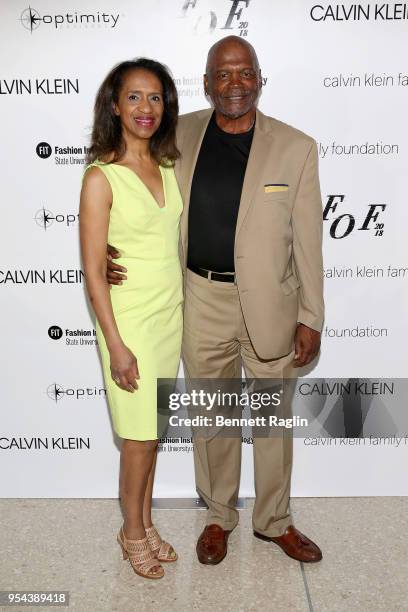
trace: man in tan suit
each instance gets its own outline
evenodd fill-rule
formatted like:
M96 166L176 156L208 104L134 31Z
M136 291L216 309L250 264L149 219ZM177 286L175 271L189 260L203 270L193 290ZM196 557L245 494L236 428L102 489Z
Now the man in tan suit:
M186 375L191 379L232 379L240 377L242 364L247 377L257 379L293 378L296 367L307 365L318 355L323 318L322 209L318 174L318 155L315 141L303 133L260 112L256 106L261 87L261 75L256 54L252 46L240 38L229 36L217 42L209 51L203 85L215 108L180 116L177 140L182 155L175 167L184 202L181 224L181 255L185 284L183 359ZM255 502L253 514L254 536L279 545L289 556L302 561L319 561L322 556L319 547L293 527L289 506L292 459L292 435L254 438ZM226 556L228 536L238 523L237 503L241 464L241 437L214 437L194 440L194 456L197 490L208 506L207 524L198 541L197 552L200 562L208 564L218 563ZM117 283L120 267L110 262L109 283Z

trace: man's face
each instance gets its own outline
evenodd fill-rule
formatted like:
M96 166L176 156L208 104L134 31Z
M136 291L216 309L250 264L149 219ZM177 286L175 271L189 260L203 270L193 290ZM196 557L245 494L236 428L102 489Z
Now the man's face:
M215 49L210 58L207 68L207 73L204 77L205 90L210 96L217 112L231 119L237 119L255 108L256 101L261 87L261 78L257 62L250 48L238 42L228 42Z

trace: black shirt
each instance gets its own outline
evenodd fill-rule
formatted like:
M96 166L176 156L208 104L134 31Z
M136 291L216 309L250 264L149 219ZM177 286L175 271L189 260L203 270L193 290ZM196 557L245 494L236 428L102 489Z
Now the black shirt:
M247 132L239 134L232 134L225 132L218 127L213 113L206 131L199 153L193 177L189 208L188 241L188 266L196 266L218 272L234 272L234 248L235 232L239 206L246 167L254 133L254 126Z

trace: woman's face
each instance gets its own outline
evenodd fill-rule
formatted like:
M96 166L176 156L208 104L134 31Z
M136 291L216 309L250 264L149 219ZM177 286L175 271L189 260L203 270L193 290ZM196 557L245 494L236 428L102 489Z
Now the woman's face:
M117 103L113 106L115 114L119 116L122 126L123 134L143 139L149 139L156 132L160 125L164 109L163 91L161 83L157 76L148 70L142 69L135 69L128 72L124 79Z

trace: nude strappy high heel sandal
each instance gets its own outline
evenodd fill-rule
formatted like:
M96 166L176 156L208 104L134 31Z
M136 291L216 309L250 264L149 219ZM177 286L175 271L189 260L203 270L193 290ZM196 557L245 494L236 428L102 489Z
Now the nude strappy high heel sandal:
M117 536L117 540L121 547L124 560L128 559L135 573L145 578L154 579L158 579L164 577L164 570L158 561L149 544L147 537L139 540L131 540L126 538L123 531L123 527L122 526Z
M165 562L173 562L177 560L178 556L173 547L167 542L162 539L154 526L145 529L146 535L151 549L155 555L158 561Z

